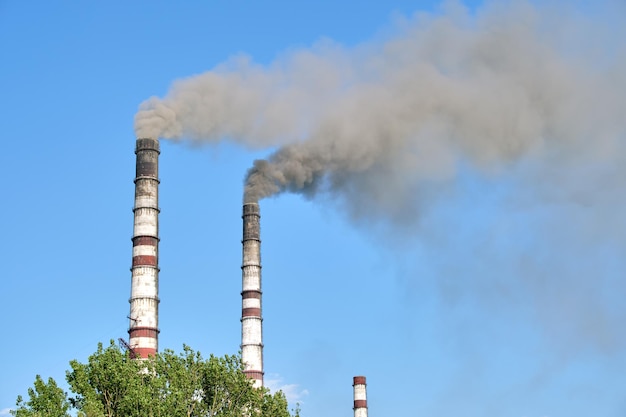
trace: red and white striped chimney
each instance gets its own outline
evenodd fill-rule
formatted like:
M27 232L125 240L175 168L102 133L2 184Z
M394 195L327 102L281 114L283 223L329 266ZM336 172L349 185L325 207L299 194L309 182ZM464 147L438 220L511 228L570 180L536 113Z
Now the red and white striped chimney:
M241 353L244 364L244 373L250 378L254 380L254 387L263 387L263 355L261 301L261 261L260 248L261 244L260 235L260 209L258 203L245 203L243 207L243 236L242 243L243 247L242 278L242 316L241 320L242 326Z
M159 302L158 293L158 246L159 242L158 231L158 217L159 213L158 200L158 157L160 152L158 139L148 138L138 138L136 142L136 167L134 216L133 249L130 305L129 344L138 357L145 358L156 353L158 349L158 306Z
M354 413L354 417L367 417L368 413L367 403L366 382L366 376L354 376L353 379Z

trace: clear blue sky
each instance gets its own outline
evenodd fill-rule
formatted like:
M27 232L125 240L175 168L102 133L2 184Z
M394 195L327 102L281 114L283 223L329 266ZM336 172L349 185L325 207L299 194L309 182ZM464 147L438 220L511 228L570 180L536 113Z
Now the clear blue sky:
M574 151L568 163L536 166L525 158L485 173L461 162L456 174L436 191L425 191L414 229L401 231L392 226L353 221L332 202L288 194L262 201L263 307L266 381L285 389L293 402L300 401L303 416L352 416L352 376L366 375L371 416L512 417L626 416L625 247L623 152L609 155L606 163L579 164ZM62 381L70 359L85 360L97 343L128 336L134 161L133 118L140 102L151 96L163 96L174 80L206 71L242 52L264 66L292 50L308 48L322 39L330 39L348 49L393 35L395 22L420 11L441 13L438 1L297 2L191 1L24 2L0 0L0 121L3 149L0 155L0 296L0 417L31 384L36 374ZM160 204L160 348L181 349L183 342L207 355L236 353L240 342L241 195L244 174L254 159L267 156L271 150L250 151L227 142L209 148L162 141ZM597 26L623 27L625 15L614 15L611 22L601 10L580 8L575 17ZM624 150L625 121L614 129L615 149ZM484 5L472 1L470 14L480 13ZM610 38L618 53L624 38Z

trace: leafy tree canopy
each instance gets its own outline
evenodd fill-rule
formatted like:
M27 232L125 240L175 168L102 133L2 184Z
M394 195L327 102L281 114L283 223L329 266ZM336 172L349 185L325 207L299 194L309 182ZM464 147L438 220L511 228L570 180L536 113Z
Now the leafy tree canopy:
M72 395L65 393L51 377L46 384L38 374L33 387L28 389L28 402L19 395L16 403L17 409L10 412L16 417L69 417L73 411L79 417L285 417L299 417L299 409L289 412L286 398L282 392L271 394L267 388L254 388L251 381L244 375L241 357L236 355L220 357L211 355L207 360L186 345L180 355L168 349L147 359L133 359L112 341L108 347L99 344L97 350L84 364L74 360L70 362L70 370L65 373Z

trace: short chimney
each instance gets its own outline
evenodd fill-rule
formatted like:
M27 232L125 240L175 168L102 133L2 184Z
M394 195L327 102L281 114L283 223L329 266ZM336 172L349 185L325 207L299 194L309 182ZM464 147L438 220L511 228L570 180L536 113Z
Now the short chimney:
M354 413L354 417L367 417L368 413L367 403L366 384L366 376L354 376L353 379Z

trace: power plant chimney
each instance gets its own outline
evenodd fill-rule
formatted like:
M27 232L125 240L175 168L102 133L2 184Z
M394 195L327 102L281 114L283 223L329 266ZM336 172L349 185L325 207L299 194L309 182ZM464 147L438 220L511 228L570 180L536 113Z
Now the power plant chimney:
M258 203L245 203L243 207L243 238L242 243L243 247L242 278L242 316L241 320L242 326L242 337L241 348L244 365L244 372L249 378L254 380L254 387L263 387L263 345L262 340L261 291L260 220L260 209Z
M353 379L354 413L354 417L367 417L368 415L367 401L366 384L366 376L354 376Z
M158 246L159 242L158 231L158 216L160 211L158 205L158 157L160 153L159 143L157 139L147 138L138 138L136 142L136 166L134 216L133 247L131 288L130 305L129 344L134 354L141 358L145 358L156 353L158 349L158 306L159 302L158 293Z

